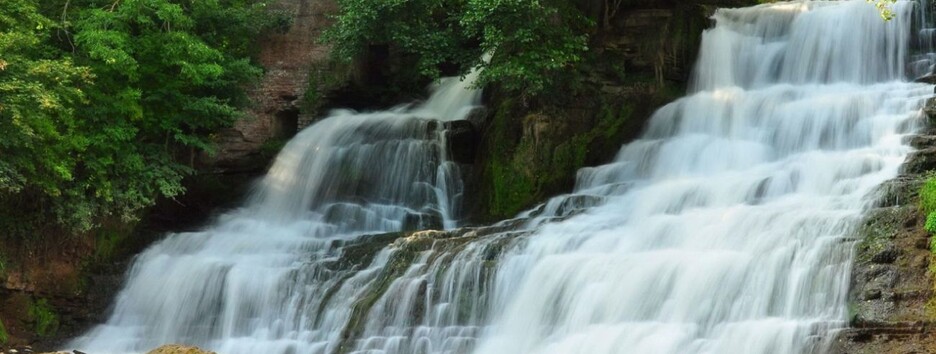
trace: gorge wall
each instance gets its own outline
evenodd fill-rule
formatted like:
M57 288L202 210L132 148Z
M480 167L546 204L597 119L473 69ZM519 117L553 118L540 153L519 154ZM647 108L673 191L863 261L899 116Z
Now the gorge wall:
M287 16L291 19L287 32L272 34L263 40L259 51L258 62L266 69L262 80L250 93L252 105L243 118L235 123L233 127L219 132L217 137L218 151L216 155L201 157L208 170L224 172L251 171L263 171L276 149L303 127L307 126L314 117L300 112L300 102L309 84L310 73L328 60L328 47L319 43L320 34L331 23L330 16L336 13L338 7L333 0L280 0L271 5L272 10Z

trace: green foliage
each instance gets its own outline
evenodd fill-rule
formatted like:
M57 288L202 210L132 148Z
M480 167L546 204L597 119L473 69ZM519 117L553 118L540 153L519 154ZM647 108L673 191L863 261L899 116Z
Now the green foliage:
M875 7L879 10L881 17L886 21L892 20L895 15L891 9L889 5L895 4L898 0L865 0L870 3L874 3Z
M116 229L104 227L96 232L94 258L98 261L105 261L113 259L118 253L120 246L125 243L129 233L125 230Z
M6 344L9 340L9 336L4 325L2 321L0 321L0 345Z
M920 208L923 213L927 215L933 212L936 212L936 177L931 177L926 180L921 188L919 195L920 202Z
M40 336L46 336L53 335L58 330L59 322L58 317L51 306L46 299L40 299L31 303L28 309L28 312L30 320L34 325L35 333Z
M567 1L540 0L338 0L341 10L335 25L326 32L324 39L335 46L333 53L339 60L350 61L360 57L371 44L389 44L404 54L416 56L419 72L434 79L442 74L440 67L446 64L454 65L462 75L476 67L484 67L478 85L496 82L506 89L528 95L537 95L550 85L562 71L582 59L582 55L587 49L587 30L593 25ZM494 53L490 61L481 60L484 53Z
M248 60L257 33L277 24L263 12L263 3L250 0L128 0L116 1L84 0L55 0L43 2L40 8L31 0L7 0L0 3L0 132L0 205L0 222L17 227L6 234L25 235L39 225L56 224L70 231L83 231L94 227L95 220L112 214L131 221L139 210L154 203L157 196L172 197L183 192L182 178L193 171L179 159L198 150L211 151L210 134L239 118L238 107L247 103L244 87L257 79L262 71Z
M617 102L613 100L596 99L593 103L597 113L592 117L575 117L579 119L594 119L585 130L562 125L573 118L568 117L561 111L527 115L522 123L516 117L518 108L516 100L506 100L500 103L493 117L487 165L484 178L489 180L485 194L488 198L486 206L493 220L511 217L549 196L571 188L578 170L583 167L611 157L600 157L601 152L614 153L623 139L623 135L633 129L634 117L643 113L631 102ZM550 133L534 137L520 134L524 128L538 124L545 123ZM645 102L653 102L660 98L646 97Z
M927 215L924 228L926 230L932 234L936 234L936 212L932 212Z
M0 280L2 280L6 277L9 266L8 262L9 262L6 258L1 252L0 255Z

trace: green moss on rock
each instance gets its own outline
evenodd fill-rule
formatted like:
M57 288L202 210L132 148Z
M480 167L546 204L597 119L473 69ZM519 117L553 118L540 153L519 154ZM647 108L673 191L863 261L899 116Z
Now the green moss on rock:
M38 299L30 304L28 311L30 320L33 324L35 333L41 337L45 337L53 335L57 332L59 325L59 320L57 315L53 308L46 299Z
M9 336L5 327L2 321L0 321L0 345L6 344L9 340Z
M574 185L576 173L582 167L606 163L613 157L623 143L637 135L644 120L662 100L659 96L647 97L640 105L627 100L616 102L601 97L587 104L585 108L565 110L547 108L540 112L517 117L523 110L517 101L508 99L500 103L494 112L486 143L488 159L482 167L482 193L488 199L481 202L487 206L481 210L487 212L486 219L501 219L510 217L553 195L570 191Z

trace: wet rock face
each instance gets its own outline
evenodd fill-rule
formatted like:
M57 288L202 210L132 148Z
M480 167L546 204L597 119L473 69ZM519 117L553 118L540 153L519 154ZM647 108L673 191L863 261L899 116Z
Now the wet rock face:
M907 160L902 168L902 173L907 174L922 174L928 171L936 170L936 147L928 147L912 153L908 156Z
M479 142L479 136L473 124L466 120L459 120L443 123L446 130L446 147L449 153L449 158L456 163L465 164L473 164L475 159Z
M850 294L850 326L834 342L831 353L936 353L936 332L928 324L932 323L933 315L930 305L934 280L929 270L931 261L930 236L924 229L925 216L919 209L919 192L928 172L936 169L936 133L931 129L927 133L909 138L908 144L919 150L909 155L903 167L901 176L884 184L879 188L877 207L868 213L857 235L858 243ZM929 126L936 122L936 99L930 99L923 110Z
M403 223L403 231L432 230L440 230L444 229L442 216L437 213L410 213L405 216Z
M936 332L927 325L932 322L932 314L928 304L932 295L933 280L930 271L930 236L924 229L925 217L919 210L918 193L929 170L936 169L936 135L921 135L910 138L909 143L920 150L909 156L899 177L884 184L878 190L877 208L868 212L856 235L858 243L850 291L850 328L844 330L834 342L831 353L936 353Z

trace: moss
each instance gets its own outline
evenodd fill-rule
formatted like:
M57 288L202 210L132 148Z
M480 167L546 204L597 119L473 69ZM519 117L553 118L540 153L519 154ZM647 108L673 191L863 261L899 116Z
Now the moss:
M4 325L2 321L0 321L0 345L6 344L9 340L9 336Z
M122 230L111 228L105 228L98 231L95 236L95 243L94 256L96 260L106 262L112 259L117 255L119 250L122 245L129 237L129 233Z
M9 262L6 257L1 251L0 253L0 281L1 281L6 278L7 274L7 272L10 266Z
M902 214L913 210L908 210L908 208L883 208L872 211L860 227L858 232L859 238L857 249L857 261L862 263L869 262L874 255L883 251L888 244L892 243L893 237L897 234L901 219Z
M518 148L517 144L520 136L520 122L516 121L517 102L512 99L506 99L497 107L493 118L490 148L487 155L491 157L486 170L489 175L488 179L490 184L488 196L488 213L496 218L513 216L525 206L531 203L535 191L534 182L529 176L518 169L514 162L514 153Z
M567 192L573 187L577 171L582 167L600 165L610 161L622 145L637 137L644 123L657 108L684 95L690 72L700 45L699 39L703 30L710 25L710 9L693 2L676 2L664 4L650 0L629 0L621 5L629 10L621 12L611 25L595 35L583 60L567 70L560 79L539 97L527 101L496 91L492 92L490 124L486 129L483 154L488 158L482 167L480 220L494 220L512 216L555 194ZM659 31L653 34L639 33L623 24L630 11L641 9L665 10L668 14L660 17ZM537 137L538 141L524 134L524 121L533 116L546 116L550 125L536 133L547 137ZM757 0L718 0L708 5L716 7L751 5ZM600 10L592 15L599 16Z
M28 310L29 319L33 323L35 333L41 337L46 337L55 334L58 329L59 323L58 317L51 305L47 301L46 299L39 299L30 303Z
M534 180L516 169L513 165L505 163L496 163L492 165L494 178L493 183L494 188L493 193L493 200L491 204L491 214L501 217L509 217L514 215L521 211L526 206L530 204L534 201L535 193Z
M528 126L541 121L546 122L548 131L541 137L521 136L520 123L512 114L517 111L513 101L508 101L502 103L495 112L492 123L493 139L486 168L490 184L487 210L493 220L511 217L552 195L569 191L574 184L577 171L583 167L607 162L633 132L635 109L631 103L598 103L597 114L591 117L567 117L568 113L557 111L546 114L528 115L525 119ZM578 119L591 121L585 128L566 123Z
M931 234L936 234L936 179L930 171L919 192L919 209L922 214L926 216L924 227L926 231ZM925 312L928 317L932 319L936 319L936 297L930 297L925 306ZM930 248L931 258L936 255L936 241L931 236L930 243ZM936 275L936 262L930 262L928 270L931 276ZM936 283L933 283L931 287L936 291Z

